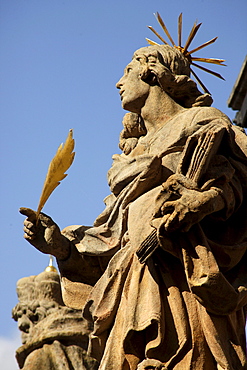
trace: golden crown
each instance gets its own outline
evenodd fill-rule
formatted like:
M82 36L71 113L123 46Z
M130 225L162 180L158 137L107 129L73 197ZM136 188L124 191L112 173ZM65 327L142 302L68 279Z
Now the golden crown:
M220 65L225 66L226 65L222 63L226 60L221 59L211 58L206 58L192 57L193 53L215 42L217 37L214 38L190 51L188 49L191 43L200 27L202 23L197 24L197 22L195 22L188 37L184 47L182 47L182 12L179 16L178 21L178 45L176 45L164 23L158 11L155 15L159 24L162 28L174 48L177 48L188 60L191 66L192 65L219 78L224 79L220 74L209 69L194 63L194 61L202 62ZM206 87L202 82L195 72L190 67L190 71L205 92L211 94ZM165 44L169 44L164 39L152 26L147 27ZM159 44L147 38L146 39L150 45L159 45Z

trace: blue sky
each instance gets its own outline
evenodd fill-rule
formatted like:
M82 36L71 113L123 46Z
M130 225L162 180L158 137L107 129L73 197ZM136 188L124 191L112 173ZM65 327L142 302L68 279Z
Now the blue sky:
M197 69L198 74L213 96L215 106L232 118L236 115L226 104L246 54L247 36L246 16L247 0L178 0L174 1L158 0L91 1L75 0L1 0L0 5L0 47L1 161L1 257L0 282L1 286L0 335L1 343L12 343L17 324L11 319L11 310L17 302L16 283L19 278L40 273L48 263L48 257L38 252L22 238L23 217L17 210L22 206L36 209L48 166L60 143L64 141L70 128L74 128L74 136L76 143L76 157L67 177L55 191L45 205L44 212L51 215L61 228L73 224L91 225L96 217L103 209L103 198L109 193L105 174L111 165L111 155L118 152L118 137L122 127L122 118L124 114L115 85L135 50L146 45L145 37L156 39L146 26L151 24L156 30L160 30L153 13L159 11L174 39L177 39L177 17L183 11L183 41L184 43L195 20L203 23L191 47L195 47L218 35L216 43L197 53L196 56L213 57L226 59L227 67L212 66L215 70L223 75L227 81L222 81ZM16 369L13 350L13 362L0 353L0 359L7 369Z

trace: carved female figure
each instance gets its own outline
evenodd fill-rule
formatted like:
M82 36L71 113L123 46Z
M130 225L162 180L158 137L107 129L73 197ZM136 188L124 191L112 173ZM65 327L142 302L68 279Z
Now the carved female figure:
M39 223L35 226L35 213L30 210L21 211L29 217L25 222L25 238L38 249L45 253L52 253L57 259L63 286L63 296L65 303L77 309L84 298L85 284L90 293L83 311L83 316L93 324L89 353L99 361L99 369L131 369L173 369L177 370L196 369L246 369L245 346L245 307L247 303L246 258L246 228L247 140L244 134L234 127L223 113L210 106L212 99L208 94L201 94L190 77L189 63L179 50L166 45L141 48L136 51L123 76L117 84L124 109L136 114L142 127L136 135L136 141L122 155L116 155L108 175L111 194L105 201L106 209L96 220L93 227L68 227L61 234L57 225L47 216L41 213Z

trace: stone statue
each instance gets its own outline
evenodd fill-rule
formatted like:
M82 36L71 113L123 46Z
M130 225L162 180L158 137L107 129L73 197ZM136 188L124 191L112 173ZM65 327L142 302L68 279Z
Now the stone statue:
M69 308L65 306L62 300L60 281L59 274L55 271L45 271L36 276L25 277L19 280L17 284L17 291L19 302L14 308L12 312L14 319L18 322L18 326L22 333L22 345L16 352L16 358L21 369L26 370L46 370L50 369L59 370L97 370L97 362L93 359L88 357L86 353L90 329L88 323L81 317L81 311Z
M49 216L41 214L36 227L35 212L29 209L21 209L22 213L28 216L25 222L25 238L41 252L53 254L57 258L63 289L63 298L66 305L83 309L83 316L93 325L88 353L100 362L99 370L132 370L157 369L192 370L247 369L245 350L245 309L247 302L247 138L238 128L234 127L226 116L217 109L210 107L213 98L208 94L202 94L190 77L190 62L178 49L165 45L153 45L137 50L118 83L123 108L129 112L124 119L124 128L120 136L120 147L124 152L113 156L113 164L107 175L112 194L105 199L106 208L96 220L93 227L73 226L61 231ZM83 284L88 286L90 293L84 306Z

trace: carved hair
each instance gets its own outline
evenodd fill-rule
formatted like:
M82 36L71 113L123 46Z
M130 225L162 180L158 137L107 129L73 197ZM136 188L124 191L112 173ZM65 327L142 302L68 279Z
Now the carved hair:
M124 129L121 131L120 135L119 148L127 155L134 149L137 144L139 138L147 133L143 120L141 116L135 113L129 112L130 113L126 113L123 119L123 125Z
M203 94L198 90L197 85L190 77L190 66L189 62L178 49L171 47L168 45L156 45L142 48L136 51L133 57L141 63L141 70L140 75L142 79L151 85L158 85L177 103L186 108L206 106L210 106L213 101L212 97L208 94ZM140 137L146 134L145 126L141 116L135 113L127 113L124 118L123 123L124 128L120 135L119 147L126 155L130 154L137 144Z
M212 97L208 94L203 94L198 90L197 85L190 77L190 66L189 62L178 49L171 47L168 45L156 45L142 48L136 51L133 57L139 61L142 67L141 70L140 75L143 80L150 84L157 84L175 101L182 106L186 108L197 106L210 106L213 101Z

